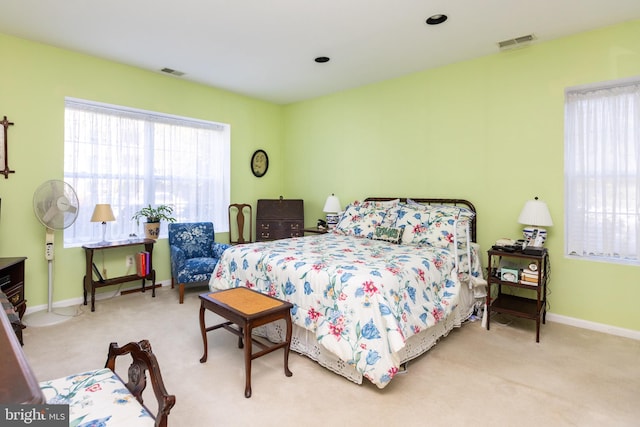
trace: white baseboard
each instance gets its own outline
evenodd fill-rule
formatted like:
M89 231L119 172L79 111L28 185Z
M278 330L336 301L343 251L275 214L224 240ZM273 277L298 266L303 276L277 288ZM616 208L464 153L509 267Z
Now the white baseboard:
M141 285L135 285L122 289L121 289L114 293L110 292L104 292L96 293L96 301L107 299L120 295L123 291L139 289ZM59 308L79 305L83 304L83 297L79 297L66 300L58 301L53 303L53 308ZM41 304L43 305L32 306L28 306L25 315L47 309L47 304ZM163 281L156 281L156 285L161 285L162 287L171 285L171 280L165 280ZM90 295L88 295L88 307L90 303Z
M604 324L589 321L570 317L556 314L548 312L546 315L546 320L590 330L633 339L640 340L640 331L627 329Z

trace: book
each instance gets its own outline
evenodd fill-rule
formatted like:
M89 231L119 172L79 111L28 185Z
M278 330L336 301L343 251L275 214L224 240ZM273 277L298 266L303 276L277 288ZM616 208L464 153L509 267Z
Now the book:
M136 267L137 275L141 277L146 277L149 273L149 264L150 254L146 251L140 251L136 256Z
M135 257L136 263L136 273L138 276L142 276L142 263L140 253L136 253Z

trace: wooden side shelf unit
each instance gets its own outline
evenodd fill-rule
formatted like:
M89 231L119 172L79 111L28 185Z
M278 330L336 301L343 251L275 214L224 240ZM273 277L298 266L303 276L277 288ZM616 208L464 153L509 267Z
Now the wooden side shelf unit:
M91 311L95 312L95 292L96 288L104 287L141 279L142 283L140 291L145 292L146 288L146 279L151 281L152 296L155 297L155 271L152 266L152 256L155 240L151 239L132 239L130 240L90 244L84 245L86 260L86 272L83 281L83 285L84 305L87 305L87 294L91 293ZM93 260L94 252L97 251L130 246L136 246L138 245L144 245L145 249L149 254L149 273L145 276L141 276L134 274L100 280L95 280L93 276Z
M547 287L549 271L549 257L546 249L539 255L526 254L522 252L512 252L490 249L488 253L488 290L486 299L487 307L487 330L490 329L491 312L503 313L536 321L536 342L540 341L540 324L546 323ZM511 259L516 262L533 264L538 272L537 282L524 282L519 276L515 277L516 281L504 280L500 273L502 259ZM514 291L518 289L531 291L535 292L535 297L531 298L504 292L508 289ZM497 288L496 296L492 299L492 284Z

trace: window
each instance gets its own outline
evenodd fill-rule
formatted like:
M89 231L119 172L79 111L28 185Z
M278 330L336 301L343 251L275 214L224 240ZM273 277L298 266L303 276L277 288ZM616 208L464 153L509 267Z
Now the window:
M565 191L566 255L610 262L640 264L640 176L638 168L640 161L640 80L634 79L588 87L567 89L565 99Z
M64 180L76 190L80 205L79 216L73 225L64 231L64 247L99 241L102 237L102 227L89 221L96 203L110 203L117 221L107 224L107 240L127 239L133 234L144 236L142 225L131 219L136 210L148 205L168 204L174 208L174 216L179 222L198 221L213 221L216 232L228 232L227 208L230 198L230 125L215 123L75 99L66 98L65 106ZM166 236L166 223L161 226L161 237Z

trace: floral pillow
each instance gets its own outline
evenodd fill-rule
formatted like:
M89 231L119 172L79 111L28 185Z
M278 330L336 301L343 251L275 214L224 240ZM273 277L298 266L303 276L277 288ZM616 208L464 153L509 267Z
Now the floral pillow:
M455 216L457 220L456 227L456 236L457 248L465 251L470 241L470 223L475 214L475 213L465 208L453 206L439 206L433 208L432 212L434 212L441 218Z
M454 217L457 221L455 238L457 242L457 248L465 251L470 240L470 224L475 214L474 212L464 207L449 205L422 205L411 199L407 199L407 205L408 205L417 209L424 209L431 212L443 221L445 217Z
M391 199L393 200L381 201L366 201L362 202L363 205L377 208L382 209L386 209L391 208L396 206L400 203L400 199Z
M360 237L373 238L376 227L381 226L388 212L389 208L379 204L381 202L365 202L355 201L346 208L335 228L335 232L340 234Z
M403 229L402 243L409 245L428 245L441 248L455 249L456 242L455 237L457 217L453 216L445 216L426 208L422 206L413 206L405 205L397 210L397 218L393 226Z

